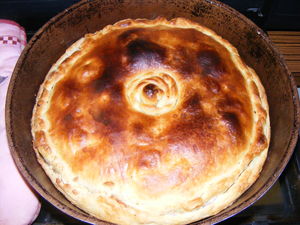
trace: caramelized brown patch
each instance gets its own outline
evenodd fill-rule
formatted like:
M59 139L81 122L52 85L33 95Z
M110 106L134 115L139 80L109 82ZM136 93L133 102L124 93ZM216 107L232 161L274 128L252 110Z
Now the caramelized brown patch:
M169 145L174 146L178 146L171 152L180 153L191 152L196 155L200 154L201 155L206 157L211 152L215 149L215 144L217 139L217 135L218 129L217 125L212 117L205 115L201 113L186 113L186 118L181 118L178 122L174 124L168 132L168 141Z
M235 113L225 112L222 116L222 120L225 124L228 129L232 135L239 136L243 135L242 134L242 128L238 117Z
M119 131L121 130L123 126L122 127L123 122L122 121L123 118L122 111L115 108L111 106L107 106L109 107L99 108L101 109L95 109L91 112L93 119L99 123L100 123L107 127L112 131Z
M230 97L231 96L226 96L225 99L221 99L217 104L219 111L235 111L240 112L238 111L243 111L243 105L238 98Z
M127 47L127 54L129 58L129 61L132 67L136 69L145 69L151 66L155 66L158 64L162 63L166 55L165 48L164 48L157 44L152 42L141 39L137 39L130 42Z
M156 122L156 119L151 116L141 114L140 116L139 114L139 119L135 121L128 126L132 129L130 129L130 132L136 136L136 138L143 137L143 135L150 136L152 135L151 131L148 130L151 130L151 127L155 126Z
M267 139L265 135L263 134L259 134L258 138L257 139L257 144L261 146L263 148L265 148L267 145Z
M205 84L205 85L209 91L210 91L215 94L218 94L220 92L221 88L219 82L218 82L214 79L210 77L206 77L208 78L204 80Z
M63 110L66 110L72 106L78 97L78 88L75 82L71 80L67 80L63 82L57 87L58 91L54 94L53 98L55 99L55 104L60 108Z
M193 113L193 114L200 111L201 110L200 97L198 93L195 93L190 97L183 103L183 107L188 111Z
M116 104L120 103L121 100L122 102L123 90L123 85L119 83L117 83L111 87L109 91L110 91L110 95L114 101L113 103Z
M134 133L139 134L144 131L144 124L142 123L137 123L139 122L135 123L132 125Z
M181 72L184 77L190 78L193 73L198 72L197 67L196 53L194 49L190 49L185 47L187 46L183 46L179 45L180 46L176 46L176 50L175 51L172 55L172 57L169 63L179 71Z
M224 74L225 72L225 68L218 53L216 51L212 50L202 50L204 51L200 51L198 55L198 62L202 69L203 75L208 75L213 77L218 78Z
M101 62L100 66L102 67L101 72L97 79L93 80L89 85L90 89L96 92L101 92L105 90L110 88L118 83L118 79L128 73L123 64L122 59L125 50L120 46L116 43L115 36L112 37L104 36L102 41L98 43L100 45L94 47L89 54L91 57L99 59ZM119 46L117 49L116 45Z
M96 79L89 84L93 87L93 88L95 92L101 92L111 88L111 87L115 85L116 81L116 79L120 73L119 66L113 64L112 66L106 65L102 75L100 78Z
M66 114L63 119L64 122L68 123L72 122L73 118L71 114Z

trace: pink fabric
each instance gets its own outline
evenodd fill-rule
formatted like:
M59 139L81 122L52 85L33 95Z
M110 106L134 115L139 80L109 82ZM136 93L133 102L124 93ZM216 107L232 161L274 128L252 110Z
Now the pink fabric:
M14 163L9 151L6 137L5 124L5 102L6 94L10 78L18 58L26 43L26 36L23 28L13 21L5 20L0 20L0 225L27 225L32 223L36 218L40 210L40 204L38 199L25 182L19 173Z

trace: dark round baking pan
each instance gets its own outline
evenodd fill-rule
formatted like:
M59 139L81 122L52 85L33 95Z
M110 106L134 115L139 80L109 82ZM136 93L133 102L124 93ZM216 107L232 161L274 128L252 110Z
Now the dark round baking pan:
M267 160L259 178L242 196L229 207L216 215L197 222L201 224L210 224L219 222L243 210L255 202L272 186L284 169L293 152L297 139L299 124L299 103L297 90L293 78L289 72L283 59L263 31L242 15L229 7L215 0L147 0L143 1L137 0L126 1L116 0L84 0L67 9L52 19L36 33L24 50L15 68L8 91L6 106L6 123L9 145L15 161L20 171L28 182L43 197L59 209L71 216L90 223L101 224L105 223L85 213L70 203L52 184L37 161L32 146L32 140L30 122L37 92L41 84L50 68L69 46L85 34L99 30L105 26L126 18L146 18L151 19L161 16L170 19L176 17L184 17L204 25L210 28L233 44L238 50L244 61L257 72L266 90L270 109L271 131L271 141Z

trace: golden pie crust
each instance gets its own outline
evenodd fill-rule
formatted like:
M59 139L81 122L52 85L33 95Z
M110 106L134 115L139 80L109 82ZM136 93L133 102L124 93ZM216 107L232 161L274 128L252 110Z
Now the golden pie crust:
M32 124L33 144L38 160L55 186L75 205L92 215L102 220L124 225L143 224L185 224L214 215L233 203L258 177L267 155L270 137L270 129L268 105L264 89L256 73L242 61L236 49L228 42L211 30L194 22L181 18L169 20L158 18L154 20L138 19L127 19L108 26L93 34L87 34L67 49L65 53L52 67L40 88L33 111Z

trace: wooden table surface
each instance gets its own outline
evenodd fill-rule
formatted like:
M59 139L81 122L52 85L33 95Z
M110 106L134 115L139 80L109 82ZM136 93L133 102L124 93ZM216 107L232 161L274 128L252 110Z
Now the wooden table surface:
M300 87L300 31L269 31L268 34L270 38L281 53L283 56L290 71L294 77L296 82L297 86Z

